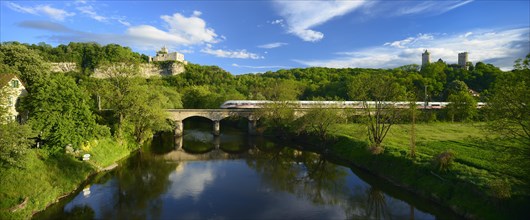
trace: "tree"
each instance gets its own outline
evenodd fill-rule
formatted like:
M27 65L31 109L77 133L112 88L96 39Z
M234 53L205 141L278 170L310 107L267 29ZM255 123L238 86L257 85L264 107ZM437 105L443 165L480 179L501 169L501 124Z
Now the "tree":
M410 101L408 106L410 114L411 114L411 120L410 139L410 150L409 155L411 158L415 158L416 156L416 117L418 112L416 103L414 101Z
M366 119L366 123L368 130L368 136L372 145L371 149L372 153L377 154L381 153L383 149L382 144L383 141L391 127L400 117L401 110L388 101L401 101L405 96L405 90L402 86L398 84L394 78L386 74L361 74L356 76L351 83L349 95L352 100L361 100L363 107L362 111Z
M8 122L7 118L8 110L8 98L10 94L10 91L7 86L0 85L0 124L3 124Z
M184 90L182 99L184 108L198 109L205 108L217 108L222 104L218 102L219 93L212 93L210 86L193 86Z
M34 89L27 97L23 98L22 108L29 111L29 118L28 123L31 124L34 130L40 133L41 138L45 140L50 147L58 150L64 148L67 144L72 144L74 148L78 146L84 141L93 137L98 130L94 115L92 113L89 105L90 99L85 91L78 87L73 78L62 74L53 74L47 80L36 83Z
M172 127L166 122L166 114L163 106L170 100L160 92L156 90L150 90L148 86L143 85L135 88L136 91L135 102L127 112L126 117L127 122L131 123L133 127L133 133L136 142L140 144L152 137L153 133L159 131L168 130Z
M441 62L440 61L433 63L429 64L424 67L422 67L421 72L420 72L423 77L425 81L425 84L428 85L428 89L430 94L429 97L436 98L440 97L441 93L446 83L447 76L445 72L446 68L447 70L447 66L443 61Z
M452 122L457 121L464 121L470 119L476 115L476 109L477 103L475 99L466 91L460 91L460 92L449 95L448 100L446 101L450 102L447 107L447 111L450 118Z
M35 142L29 138L35 137L33 133L30 126L26 125L20 125L15 122L11 122L7 123L0 123L0 166L8 167L12 166L21 167L20 163L27 150Z
M49 64L45 63L40 55L34 50L28 49L25 45L4 43L0 45L0 73L7 73L14 74L20 77L22 81L26 84L26 88L30 93L33 89L33 85L38 82L48 77L50 67Z
M332 125L337 124L345 120L341 111L337 106L325 106L322 104L316 108L310 109L300 118L298 120L298 129L309 134L312 134L318 137L319 141L324 145L328 137L328 134Z
M169 101L162 91L147 85L145 79L138 77L138 66L134 64L123 63L123 65L119 65L108 68L106 72L107 78L99 81L100 84L98 92L102 98L103 106L113 112L114 117L117 121L116 125L115 134L118 138L125 138L131 135L137 143L141 144L147 139L151 137L154 132L169 129L169 124L166 123L166 117L164 107Z
M265 88L264 87L262 93L268 100L279 101L298 100L298 96L302 93L302 89L300 83L296 81L292 80L274 80L269 82Z
M264 125L269 129L273 131L276 136L283 138L287 138L287 134L294 131L294 127L296 118L294 106L287 101L279 101L268 104L263 108L258 109L256 113L258 119L260 117L260 122Z
M530 69L528 64L530 61L530 54L528 54L522 63L519 59L515 64L515 69L510 72L506 72L497 78L492 91L493 94L488 101L487 107L489 120L488 127L491 130L496 131L511 137L521 137L525 142L530 143L530 88Z
M469 92L468 86L463 81L455 80L448 84L446 90L446 94L448 94L447 101L451 103L447 106L447 111L448 115L453 123L455 120L459 121L463 121L468 120L472 118L476 115L476 111L477 101L473 98Z

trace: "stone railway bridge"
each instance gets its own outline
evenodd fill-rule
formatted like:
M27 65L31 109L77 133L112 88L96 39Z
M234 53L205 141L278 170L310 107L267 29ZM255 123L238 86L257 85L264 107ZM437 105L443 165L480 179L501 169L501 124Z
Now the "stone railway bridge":
M207 118L213 121L213 134L217 136L220 135L220 120L230 117L243 117L248 119L248 130L249 134L254 135L256 134L256 127L258 118L255 113L257 111L253 109L167 109L169 119L175 121L175 135L178 137L182 136L183 132L183 120L192 117L197 116Z
M216 136L220 135L220 120L230 117L242 117L248 119L248 133L251 135L256 135L257 121L259 120L259 116L257 114L257 109L167 109L166 111L168 114L168 119L175 121L176 126L174 132L177 137L182 136L183 132L183 120L188 118L197 116L207 118L213 121L213 134ZM295 109L295 117L301 117L310 109L306 108L301 108L299 109Z

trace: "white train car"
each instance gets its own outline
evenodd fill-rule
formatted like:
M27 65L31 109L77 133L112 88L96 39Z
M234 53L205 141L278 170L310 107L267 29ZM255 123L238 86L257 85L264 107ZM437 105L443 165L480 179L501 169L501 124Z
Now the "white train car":
M369 101L365 102L361 101L287 101L287 103L294 108L317 108L321 107L334 108L349 108L358 109L365 108L365 104L369 107L375 107L376 103L375 101ZM275 103L274 101L260 100L230 100L223 103L219 108L228 109L253 109L266 107L267 105ZM416 107L419 109L442 109L448 106L449 102L415 102ZM381 104L398 108L409 108L410 102L406 101L399 101L395 102L383 102L379 104ZM480 101L477 105L477 108L482 108L487 104Z

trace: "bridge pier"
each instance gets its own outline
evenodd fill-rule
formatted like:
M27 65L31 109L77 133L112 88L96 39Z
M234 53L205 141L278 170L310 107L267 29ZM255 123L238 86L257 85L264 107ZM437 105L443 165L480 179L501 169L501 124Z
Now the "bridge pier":
M249 119L248 122L248 134L251 135L257 135L257 120Z
M174 136L177 137L182 137L183 133L183 128L184 130L183 123L183 122L178 120L176 121L175 122Z
M178 150L182 148L183 144L183 137L181 136L175 136L174 139L175 143L174 147L175 145L175 150Z
M219 150L219 148L220 150L221 140L220 136L214 136L213 142L214 144L214 149Z
M212 121L214 122L213 127L213 135L215 136L219 136L220 134L220 122L221 121L217 120Z

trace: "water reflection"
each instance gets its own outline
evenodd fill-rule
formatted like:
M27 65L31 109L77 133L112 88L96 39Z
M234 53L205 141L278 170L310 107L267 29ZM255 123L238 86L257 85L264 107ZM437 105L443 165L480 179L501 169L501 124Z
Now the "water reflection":
M306 152L285 146L263 138L248 137L241 132L224 133L216 139L207 131L188 129L181 139L175 140L171 134L160 135L153 142L134 157L126 161L116 170L96 179L76 196L36 216L40 219L84 218L109 219L119 218L128 219L280 219L288 218L305 219L373 219L410 218L409 214L418 219L430 219L434 217L384 193L376 187L371 186L352 173L350 169L332 163L316 153Z

